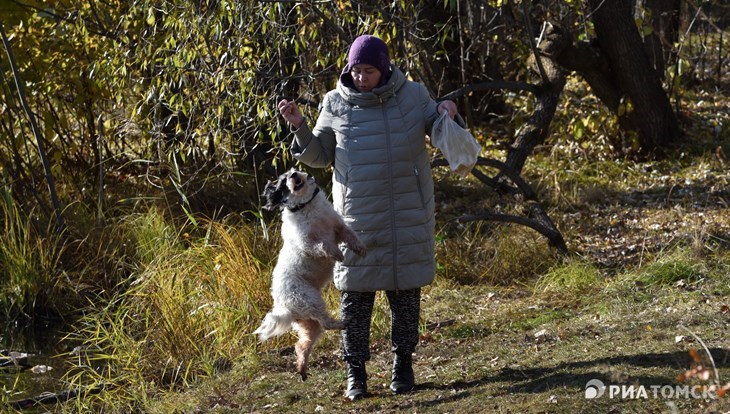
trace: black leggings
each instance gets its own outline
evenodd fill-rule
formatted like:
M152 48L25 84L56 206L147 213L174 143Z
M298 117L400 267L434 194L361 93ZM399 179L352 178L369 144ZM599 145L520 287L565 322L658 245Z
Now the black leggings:
M348 322L346 326L342 331L342 343L343 359L347 361L368 361L370 357L370 326L375 296L376 292L365 292L343 291L340 309L340 317ZM414 352L419 338L420 298L420 288L415 289L392 291L385 291L390 306L391 316L391 336L392 352L401 355L410 355Z

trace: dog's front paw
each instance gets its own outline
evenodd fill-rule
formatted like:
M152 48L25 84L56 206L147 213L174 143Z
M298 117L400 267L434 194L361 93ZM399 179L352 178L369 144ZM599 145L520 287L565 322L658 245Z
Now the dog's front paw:
M320 251L327 257L329 257L336 261L340 262L344 261L344 256L338 245L334 243L328 242L324 242L321 244Z
M344 256L342 252L338 249L334 252L332 254L333 259L336 261L340 262L344 261Z
M362 243L358 242L356 243L351 244L353 245L347 246L352 250L358 255L362 257L366 257L367 251L365 247Z

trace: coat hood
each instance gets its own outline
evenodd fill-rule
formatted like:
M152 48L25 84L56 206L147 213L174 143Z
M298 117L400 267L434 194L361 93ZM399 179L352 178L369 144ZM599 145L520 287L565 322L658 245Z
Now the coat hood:
M352 105L365 106L369 106L378 105L388 100L405 84L406 80L405 76L401 70L391 62L390 69L390 76L384 85L375 88L369 92L359 92L355 87L349 72L349 66L345 67L341 75L337 85L337 90L345 100Z

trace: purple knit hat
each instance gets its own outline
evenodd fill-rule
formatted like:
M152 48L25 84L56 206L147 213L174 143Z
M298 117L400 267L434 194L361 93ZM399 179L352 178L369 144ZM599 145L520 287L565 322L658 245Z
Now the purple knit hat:
M373 66L379 70L385 79L388 75L390 67L390 58L387 45L380 38L370 35L363 35L356 38L349 49L347 66L347 70L358 64L368 64Z

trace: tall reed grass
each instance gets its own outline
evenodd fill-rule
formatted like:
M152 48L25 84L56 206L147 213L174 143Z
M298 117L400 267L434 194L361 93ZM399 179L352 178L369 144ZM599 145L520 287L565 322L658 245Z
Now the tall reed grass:
M111 391L81 401L76 404L104 404L106 400L114 397L116 410L120 401L129 401L123 409L135 409L140 393L127 385L133 384L137 387L152 383L170 389L189 385L193 379L212 374L239 359L257 360L257 350L262 346L274 347L286 345L293 339L286 336L260 346L252 333L271 304L269 291L271 269L278 250L279 236L269 234L253 224L199 221L177 227L155 208L143 214L129 216L120 227L120 232L138 246L136 270L112 299L93 304L78 325L77 337L86 343L74 362L78 368L69 374L69 382L80 388L103 385L126 395L120 396Z
M0 313L5 321L13 321L20 317L32 318L37 312L53 314L58 304L54 302L60 299L56 292L59 279L62 275L57 264L63 247L60 236L51 232L46 235L42 234L34 225L33 217L23 213L14 198L12 193L6 186L0 189L0 214L3 226L2 231L3 235L0 239Z

